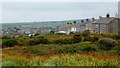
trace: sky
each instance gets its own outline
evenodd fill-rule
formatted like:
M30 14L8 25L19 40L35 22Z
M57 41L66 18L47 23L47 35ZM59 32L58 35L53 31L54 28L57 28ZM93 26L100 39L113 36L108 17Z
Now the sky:
M2 22L0 19L0 23L8 23L25 22L31 22L48 21L58 21L65 20L82 19L91 18L93 17L98 18L100 16L105 16L108 12L111 16L115 16L115 15L118 11L117 2L3 2L0 7L2 8Z

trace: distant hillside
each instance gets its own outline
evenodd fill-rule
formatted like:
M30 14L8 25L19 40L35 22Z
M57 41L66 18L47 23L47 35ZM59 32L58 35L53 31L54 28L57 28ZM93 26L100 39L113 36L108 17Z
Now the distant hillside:
M52 27L57 27L65 23L73 23L75 21L78 23L80 23L82 19L78 19L76 20L72 20L58 21L51 21L37 22L23 22L9 23L2 23L2 27L4 28L11 27L17 27L21 25L32 25L32 27L46 26L47 27L51 26ZM85 19L84 18L84 20L85 20Z

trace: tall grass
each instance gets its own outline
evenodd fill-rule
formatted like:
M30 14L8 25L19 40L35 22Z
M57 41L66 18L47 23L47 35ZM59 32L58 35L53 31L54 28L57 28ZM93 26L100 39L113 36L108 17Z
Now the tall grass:
M14 59L13 56L4 55L3 62L2 61L3 65L4 66L117 66L119 67L120 65L118 61L116 60L112 61L114 60L103 60L97 59L91 56L87 56L78 54L70 55L72 54L64 54L60 55L56 55L46 59L45 58L41 58L37 56L32 58L33 59L29 59L22 56L14 56Z

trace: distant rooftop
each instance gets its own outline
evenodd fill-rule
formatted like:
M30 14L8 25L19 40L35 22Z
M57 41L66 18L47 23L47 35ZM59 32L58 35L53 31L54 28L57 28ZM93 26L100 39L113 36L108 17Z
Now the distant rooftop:
M116 18L114 17L103 17L99 19L92 23L100 23L107 24L114 20Z

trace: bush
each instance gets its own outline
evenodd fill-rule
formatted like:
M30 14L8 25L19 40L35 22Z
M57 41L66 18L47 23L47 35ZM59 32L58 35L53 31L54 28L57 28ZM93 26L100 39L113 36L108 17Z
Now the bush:
M55 34L55 31L53 30L52 29L49 33L50 35Z
M35 36L41 35L39 33L35 33L34 37Z
M25 46L29 45L29 40L21 40L17 42L19 43L18 44L21 46Z
M43 37L39 37L37 38L33 38L29 40L29 45L33 45L42 44L47 44L48 43L48 39Z
M27 52L25 53L30 52L37 54L38 55L45 55L46 53L46 52L38 48L41 48L39 47L26 47L28 48L24 48L24 52Z
M84 41L92 41L92 38L89 36L85 37L84 36Z
M60 53L72 53L76 52L76 49L72 47L66 47L63 49L56 50Z
M70 32L69 34L76 34L74 32Z
M95 42L99 40L99 37L97 36L92 36L91 38L91 42Z
M64 33L55 33L55 35L67 35Z
M2 39L11 39L11 37L7 36L3 36Z
M71 38L64 38L62 37L54 41L54 43L59 44L72 44L73 43L73 39Z
M86 30L82 32L82 36L90 36L90 31L88 30Z
M120 46L120 40L116 40L118 41L118 45Z
M8 39L7 40L3 40L2 45L2 47L10 47L16 45L18 42L16 40Z
M73 43L78 43L82 41L82 36L79 34L75 34L73 37Z
M120 39L120 34L116 35L114 35L115 40L116 39Z
M105 50L110 50L111 49L118 44L117 41L116 41L111 38L101 38L98 40L99 48Z
M80 47L81 50L84 51L90 52L91 51L96 51L97 49L97 48L91 45L83 44L81 44Z

